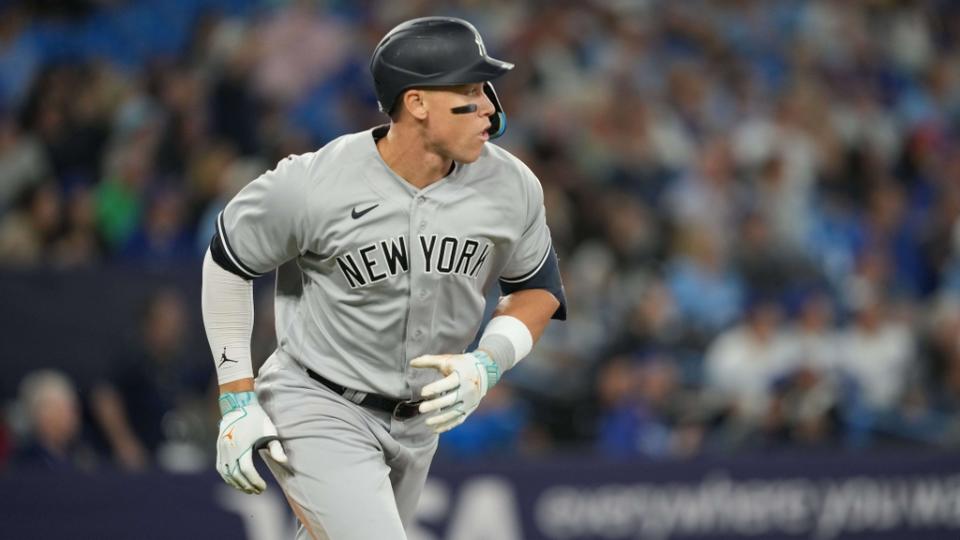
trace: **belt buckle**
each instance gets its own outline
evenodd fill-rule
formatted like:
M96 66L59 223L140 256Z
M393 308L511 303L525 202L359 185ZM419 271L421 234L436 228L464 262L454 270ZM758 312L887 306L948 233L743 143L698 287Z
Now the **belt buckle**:
M404 400L397 403L392 413L393 418L403 421L411 418L419 414L418 406L423 400L413 401ZM401 414L401 409L405 407L413 407L412 413L408 414Z

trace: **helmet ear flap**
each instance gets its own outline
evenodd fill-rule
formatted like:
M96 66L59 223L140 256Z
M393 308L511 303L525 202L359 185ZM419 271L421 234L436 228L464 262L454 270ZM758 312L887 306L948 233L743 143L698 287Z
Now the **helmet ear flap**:
M507 119L493 86L490 82L484 82L483 89L485 94L495 107L495 112L490 118L491 126L488 131L491 140L501 136L505 132L507 125Z

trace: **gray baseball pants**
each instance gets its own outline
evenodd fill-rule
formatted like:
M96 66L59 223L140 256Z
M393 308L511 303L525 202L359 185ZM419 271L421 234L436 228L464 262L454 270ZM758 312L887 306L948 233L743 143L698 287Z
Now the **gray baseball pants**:
M304 368L282 351L276 351L263 366L256 381L256 391L261 405L275 424L289 460L288 471L261 453L276 478L299 521L297 540L379 540L406 539L405 529L412 524L417 503L439 439L425 423L426 414L403 421L395 420L390 413L361 407L334 392L308 376Z

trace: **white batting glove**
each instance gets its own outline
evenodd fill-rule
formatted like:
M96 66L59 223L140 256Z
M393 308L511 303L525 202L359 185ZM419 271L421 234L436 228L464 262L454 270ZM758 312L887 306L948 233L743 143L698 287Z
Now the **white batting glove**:
M222 416L217 445L217 470L226 483L248 494L260 494L266 489L266 484L255 468L253 461L253 451L267 446L271 458L282 465L286 465L287 457L278 438L276 427L258 403L255 392L250 391L221 394L219 400Z
M454 355L423 355L411 361L411 367L436 369L446 377L423 387L421 394L425 401L418 406L421 413L437 412L425 421L438 434L460 425L477 407L481 399L499 379L499 368L484 351L475 351L470 353Z

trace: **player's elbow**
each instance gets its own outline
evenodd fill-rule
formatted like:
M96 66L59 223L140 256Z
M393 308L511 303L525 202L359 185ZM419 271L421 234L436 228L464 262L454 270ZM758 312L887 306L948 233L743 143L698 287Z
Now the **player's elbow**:
M548 311L551 315L558 310L561 305L561 301L557 297L553 291L548 289L535 289L538 291L542 291L544 294L544 303L547 305L545 311Z

